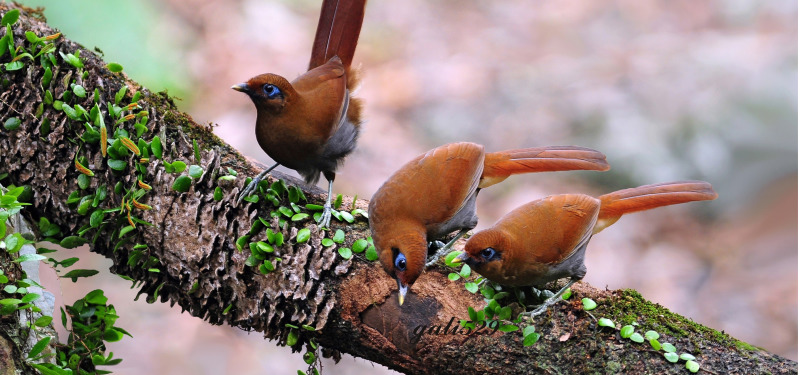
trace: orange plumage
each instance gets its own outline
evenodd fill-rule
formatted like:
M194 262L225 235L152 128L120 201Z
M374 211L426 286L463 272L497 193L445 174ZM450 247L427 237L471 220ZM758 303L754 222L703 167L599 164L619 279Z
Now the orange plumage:
M562 278L570 278L572 282L582 279L586 272L584 257L587 244L592 236L615 222L624 214L670 205L703 200L713 200L718 196L709 183L700 181L682 181L678 182L648 185L618 191L595 198L581 194L571 194L551 196L528 203L510 212L489 228L474 234L467 242L463 253L455 261L465 261L477 272L491 281L510 286L536 286Z
M362 101L350 95L357 85L357 75L350 68L363 21L366 0L324 0L308 71L291 82L279 75L268 73L256 76L231 88L246 93L257 108L256 137L259 145L276 163L257 177L240 195L239 201L254 190L259 180L268 172L280 164L299 172L307 183L316 183L321 172L329 182L328 194L320 225L329 226L332 186L337 168L355 147L361 122Z
M424 270L428 250L427 243L454 231L461 230L459 237L477 224L476 207L475 203L479 189L495 184L513 174L550 171L577 170L607 170L608 166L602 153L590 149L566 146L533 148L486 153L481 145L464 142L444 145L434 149L410 161L393 174L375 193L369 205L369 218L372 236L384 269L399 282L401 304L407 290ZM433 261L454 243L454 239L432 257Z

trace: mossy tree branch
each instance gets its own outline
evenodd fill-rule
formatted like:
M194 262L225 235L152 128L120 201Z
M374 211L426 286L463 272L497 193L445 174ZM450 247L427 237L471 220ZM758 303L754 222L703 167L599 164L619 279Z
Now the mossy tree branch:
M99 56L64 38L55 41L55 62L50 83L43 86L45 71L39 58L24 61L24 68L1 71L0 123L16 117L22 121L16 130L0 129L0 173L9 173L4 183L30 186L32 196L26 214L34 220L44 216L68 233L86 237L93 251L114 261L112 272L134 279L149 300L168 301L213 324L225 324L262 333L284 345L292 330L285 325L306 326L310 329L296 329L298 350L312 338L323 346L327 354L349 353L406 373L559 373L600 372L683 373L683 366L667 362L662 354L645 345L621 339L617 330L599 327L593 317L582 309L579 300L589 296L601 305L591 314L613 319L618 325L639 322L641 331L655 330L682 351L694 353L705 370L717 373L797 373L797 363L764 352L723 334L697 324L646 301L633 291L603 291L579 284L571 301L559 304L532 322L543 336L534 346L524 347L519 331L486 335L438 334L415 335L420 326L446 326L451 319L467 319L467 306L484 307L482 296L467 292L461 283L448 281L446 267L436 267L422 275L403 308L397 306L394 281L360 253L346 260L337 253L336 246L323 246L323 239L340 229L346 233L344 246L351 247L354 241L369 237L366 221L360 216L352 223L336 222L330 232L321 232L309 218L279 227L279 219L269 215L276 208L266 200L234 206L234 198L244 182L244 175L254 175L259 169L185 113L180 113L166 94L151 93L120 73L111 73ZM109 139L123 139L119 129L127 130L129 138L150 154L148 162L119 148L116 156L125 164L112 166L84 123L95 121L91 114L74 116L48 99L48 89L54 100L61 100L72 108L99 108L108 129ZM277 263L276 270L264 275L248 263L250 248L237 249L237 239L249 233L257 218L264 218L267 226L285 238L268 257ZM25 45L25 30L40 36L55 34L36 13L25 9L13 30L16 45ZM202 177L192 178L189 192L177 192L172 186L182 173L167 173L166 166L178 160L203 167ZM287 182L301 187L312 203L322 202L321 191L286 176ZM74 161L82 159L94 174L83 188L79 187L80 169ZM84 68L69 65L59 53L76 55L79 49ZM267 241L264 228L258 228L247 242ZM158 135L164 155L155 158L153 142ZM301 244L296 235L304 228L310 229L310 238ZM228 167L240 172L234 181L218 178L227 174ZM107 209L100 221L92 222L92 212ZM84 98L74 94L73 83L86 90ZM116 95L123 86L129 87L119 104ZM108 196L93 205L104 185ZM134 124L145 118L141 137ZM0 13L5 13L13 5L0 4ZM354 206L365 210L367 202L357 201ZM142 266L151 255L157 262ZM199 147L199 161L195 156L194 141ZM7 53L0 61L7 64L11 59ZM137 228L127 232L131 219ZM138 95L136 106L126 107ZM147 191L138 180L153 188ZM353 203L345 197L345 208ZM116 114L115 103L123 110Z

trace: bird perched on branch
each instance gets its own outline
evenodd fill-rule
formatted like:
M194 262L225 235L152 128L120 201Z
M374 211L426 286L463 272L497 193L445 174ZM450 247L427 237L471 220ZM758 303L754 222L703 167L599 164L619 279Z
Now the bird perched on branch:
M485 153L483 146L467 142L447 144L434 149L410 161L393 174L374 194L369 205L369 221L374 243L379 254L379 258L386 272L397 280L399 291L399 301L401 305L408 290L425 268L428 251L427 243L459 229L459 234L429 259L427 265L431 265L453 245L455 241L477 225L476 198L479 190L500 182L514 174L553 171L578 170L594 170L603 171L609 168L602 153L590 149L566 146L532 148Z
M618 191L595 198L587 195L579 194L554 195L530 202L508 213L491 227L474 234L466 243L464 252L454 259L454 263L464 262L477 272L491 281L510 286L537 286L562 278L570 278L568 284L537 308L526 315L534 316L544 312L548 306L556 302L563 292L575 282L582 279L586 273L584 258L587 245L591 237L614 223L624 214L693 201L714 200L718 195L709 183L701 181L681 181L676 182L648 185Z
M270 171L280 165L293 169L303 176L307 183L316 183L321 172L328 181L328 194L320 222L320 227L327 227L330 221L332 187L337 168L355 147L361 121L362 101L351 96L358 82L357 74L350 68L363 21L366 0L324 0L313 46L308 71L291 82L279 75L268 73L255 76L244 83L233 85L232 89L245 93L251 98L257 109L256 136L259 145L276 163L256 177L241 193L237 203L256 189L260 180Z

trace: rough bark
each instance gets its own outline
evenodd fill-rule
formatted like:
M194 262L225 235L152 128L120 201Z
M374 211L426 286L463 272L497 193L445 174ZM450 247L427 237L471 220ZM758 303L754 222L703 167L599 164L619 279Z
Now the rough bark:
M674 343L681 351L695 353L704 371L715 373L797 373L797 363L771 354L674 314L631 291L603 291L578 283L571 301L558 304L532 322L543 336L534 346L524 347L520 332L481 334L413 334L419 326L446 326L451 319L467 319L467 305L480 309L486 304L480 295L467 292L461 283L448 281L449 270L440 265L429 270L417 281L404 307L397 306L395 284L376 262L367 261L362 253L347 261L337 253L336 246L322 247L321 240L341 228L346 234L345 247L370 234L365 220L359 216L353 224L334 221L332 232L320 232L311 220L291 222L282 230L269 213L275 209L269 202L234 204L234 198L244 183L244 175L253 175L260 170L211 133L213 129L195 124L189 116L179 112L166 94L149 92L120 73L110 73L100 57L63 37L56 41L57 51L70 54L80 49L86 77L60 59L50 86L42 88L43 68L35 61L26 61L24 69L1 72L0 124L13 116L22 119L20 128L12 131L0 128L0 173L9 173L5 183L31 186L31 206L24 211L33 220L43 216L74 234L91 220L66 202L70 194L78 189L75 156L85 156L94 175L83 195L104 184L109 187L108 198L100 203L101 208L123 207L123 211L106 215L106 225L85 232L93 251L114 260L113 272L134 278L147 298L175 304L212 324L222 324L262 332L266 338L285 343L290 330L285 324L312 326L316 331L300 329L297 350L313 336L331 356L343 351L411 374L520 373L684 373L684 366L667 362L659 351L621 338L618 330L599 327L593 317L581 308L580 298L591 297L601 305L591 314L614 320L618 325L639 322L638 331L655 330L662 334L661 341ZM89 110L97 100L104 112L122 85L130 87L122 105L129 103L134 92L142 92L139 108L130 113L149 112L143 140L150 141L159 134L165 147L163 159L151 158L142 179L153 188L138 200L154 209L130 211L153 226L141 224L119 241L120 229L128 224L121 195L112 190L119 181L125 189L135 188L137 158L130 156L126 168L121 172L110 169L97 144L79 146L71 141L84 133L82 122L69 120L65 113L48 104L36 115L47 88L59 99L72 78L86 89L87 97L71 101ZM245 263L251 251L237 249L236 240L248 232L258 217L267 218L272 230L282 232L286 241L274 251L282 260L273 272L265 275ZM200 165L206 172L192 183L191 191L181 194L171 188L179 174L165 172L164 163L177 160ZM26 29L40 36L55 34L34 11L26 10L14 28L16 44L23 44ZM157 273L128 262L136 244L147 245L146 255L158 258ZM322 191L285 176L288 182L302 187L312 204L322 202ZM296 235L304 226L312 231L309 241L298 245ZM240 172L236 181L218 181L229 167ZM109 126L134 132L132 121ZM201 147L201 161L194 161L193 140ZM41 123L49 118L51 131L44 135ZM218 185L224 193L220 201L213 198ZM264 239L262 229L250 241ZM367 202L360 200L354 206L366 209ZM0 4L0 14L14 5ZM7 53L0 63L11 61Z

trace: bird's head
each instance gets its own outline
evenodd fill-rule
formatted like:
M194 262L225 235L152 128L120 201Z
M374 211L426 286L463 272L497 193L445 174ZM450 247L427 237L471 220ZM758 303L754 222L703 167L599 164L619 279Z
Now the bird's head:
M504 254L506 247L505 238L496 231L488 229L476 233L470 237L464 247L464 251L451 262L456 263L464 263L468 265L477 272L485 276L490 279L494 279L489 275L496 273L500 273L503 266Z
M375 243L379 253L379 258L386 272L396 280L399 288L399 303L402 305L408 290L421 274L424 268L427 252L427 245L425 236L407 234L390 238L385 241L376 241Z
M235 85L230 88L247 94L255 104L258 110L270 113L280 113L289 101L290 102L296 93L288 80L278 75L267 73L253 77L246 82Z

